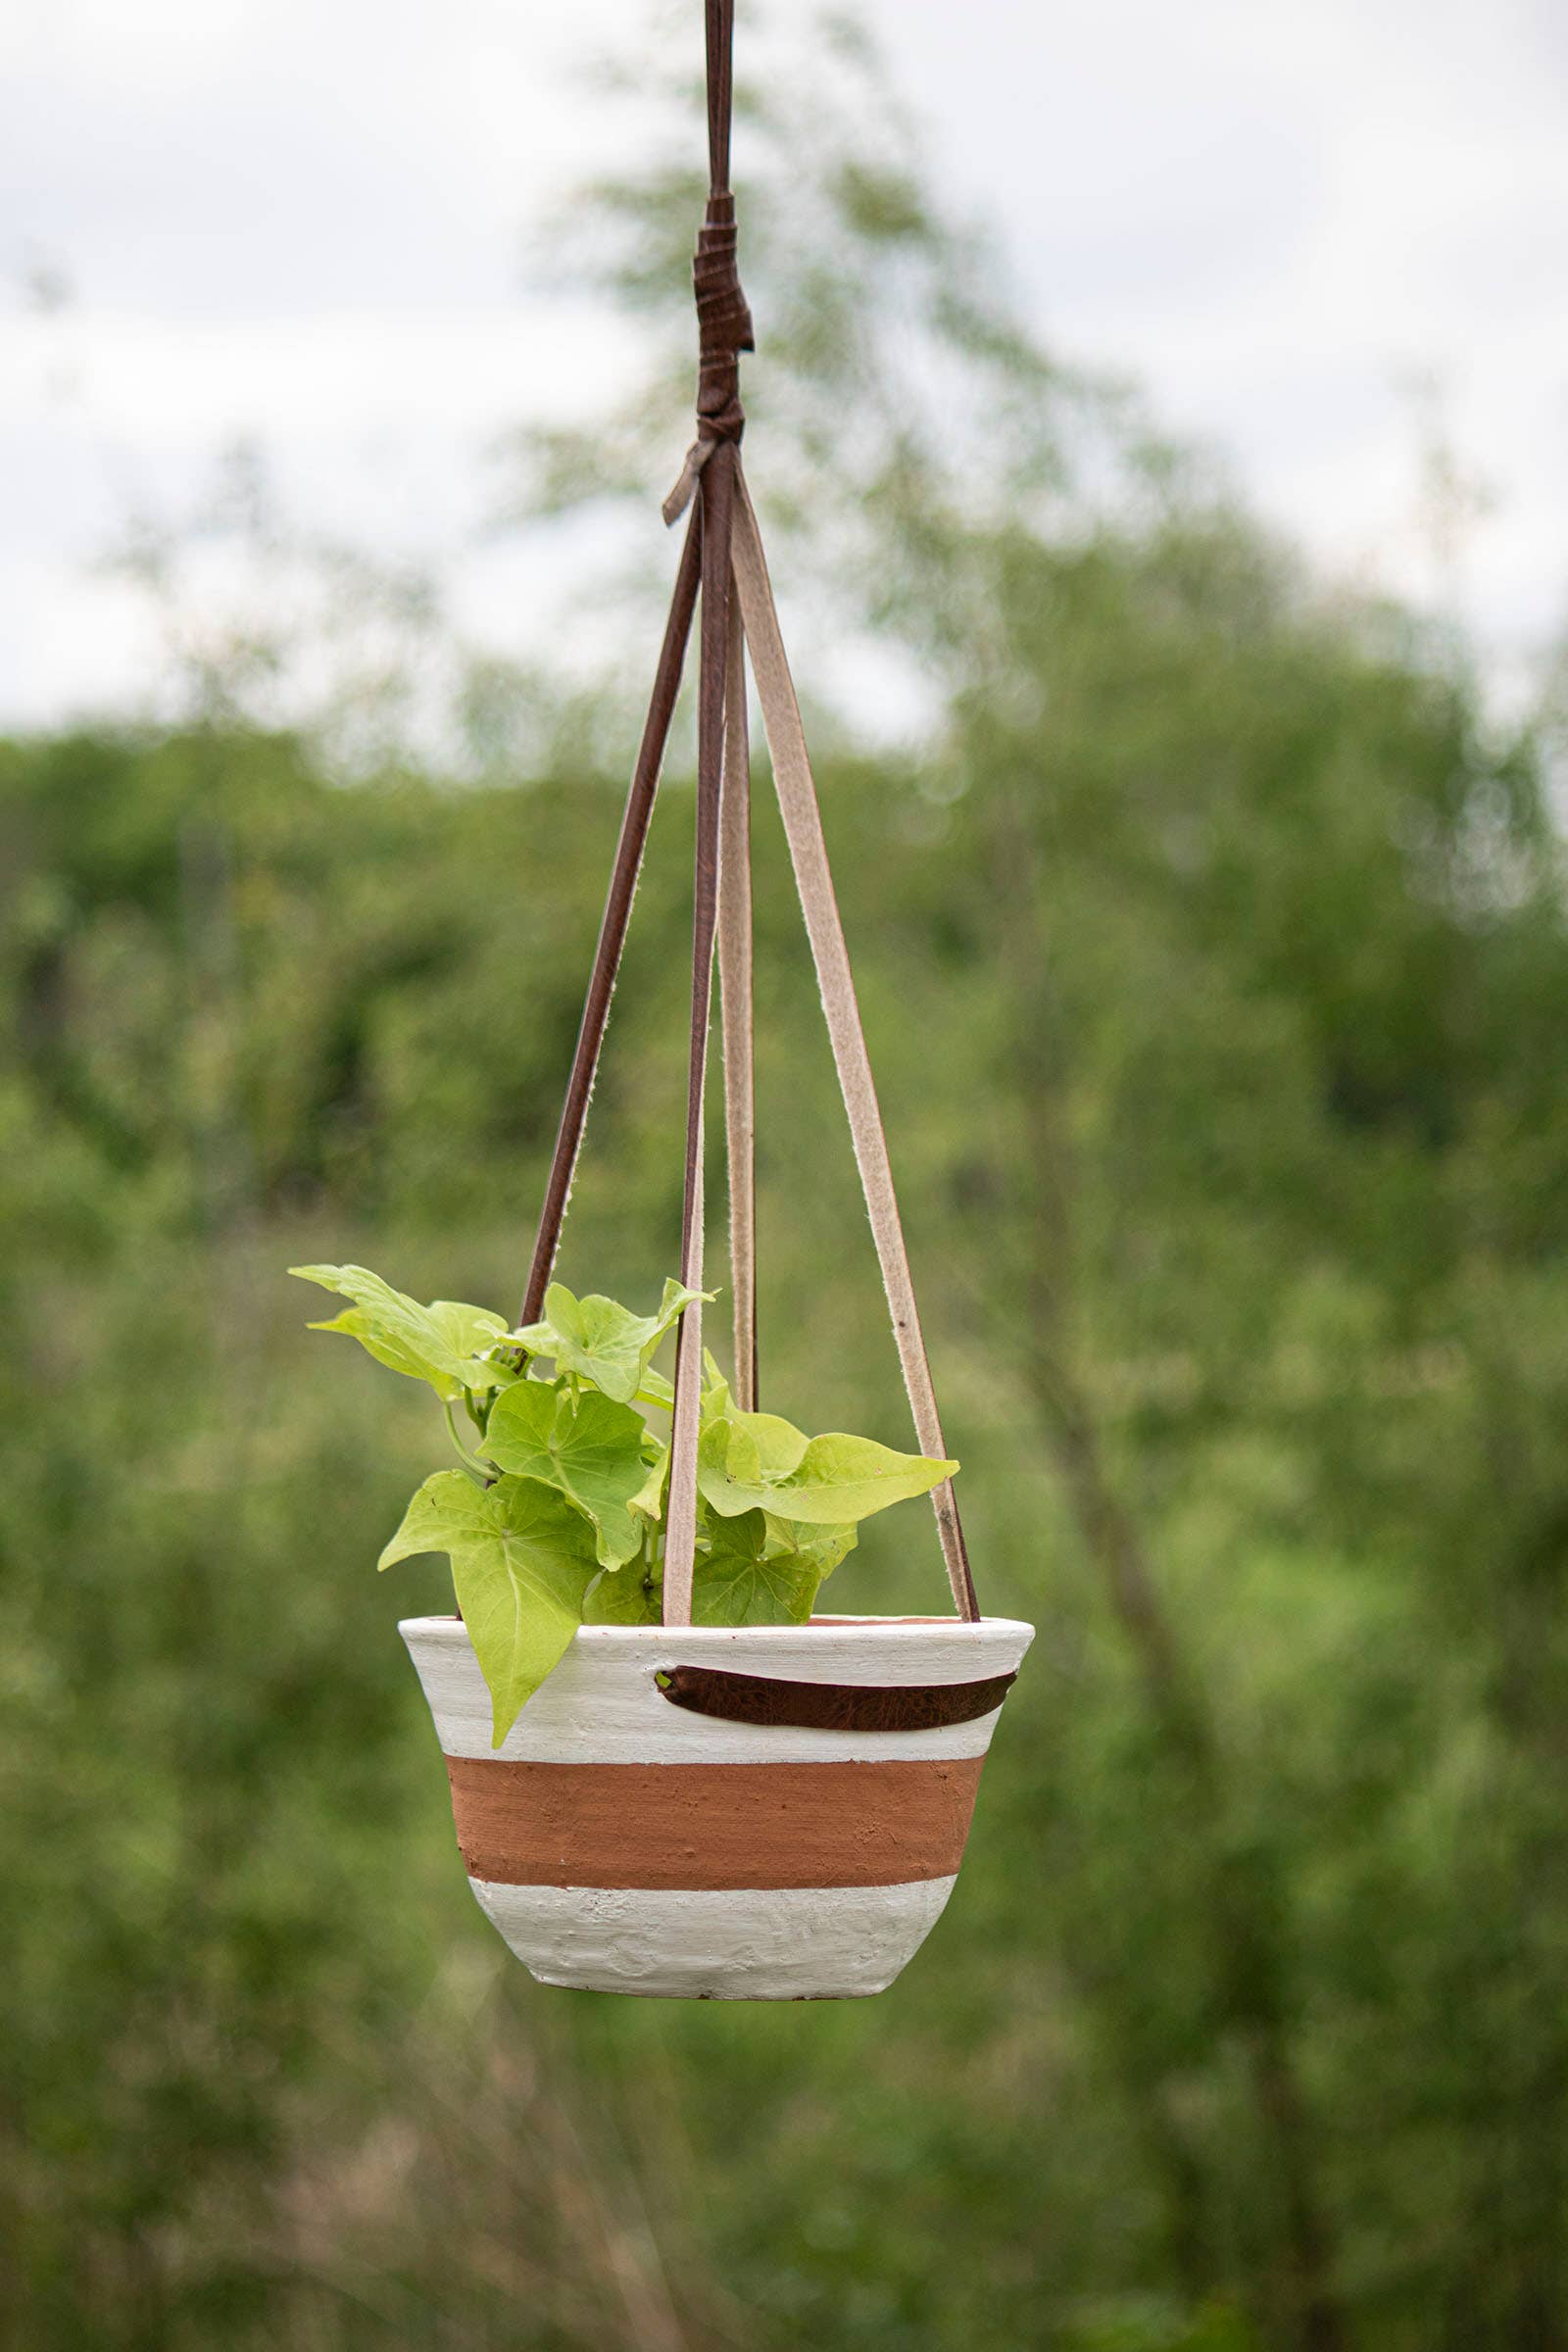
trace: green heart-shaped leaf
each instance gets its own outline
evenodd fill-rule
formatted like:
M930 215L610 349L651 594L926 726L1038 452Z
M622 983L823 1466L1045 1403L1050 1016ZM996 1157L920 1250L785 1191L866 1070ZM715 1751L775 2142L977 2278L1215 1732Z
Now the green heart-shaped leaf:
M455 1400L466 1389L479 1395L510 1384L517 1377L514 1365L484 1359L483 1351L509 1337L508 1323L497 1313L463 1302L438 1300L427 1306L396 1291L368 1270L355 1265L290 1267L290 1273L350 1298L354 1303L335 1318L309 1326L316 1330L339 1332L358 1340L376 1360L407 1376L426 1381L446 1402Z
M700 1436L698 1473L699 1491L714 1511L727 1518L760 1508L788 1521L838 1527L857 1522L892 1504L926 1492L957 1470L957 1463L901 1453L866 1439L831 1433L808 1441L776 1416L734 1413L710 1420Z
M693 1624L733 1626L803 1624L808 1620L821 1575L800 1552L770 1553L766 1519L760 1509L729 1519L708 1520L705 1543L694 1563L692 1617Z
M493 1745L500 1747L522 1706L559 1662L582 1618L584 1595L598 1565L591 1524L560 1492L532 1478L503 1477L490 1489L478 1487L462 1470L438 1471L420 1487L377 1564L381 1568L426 1550L448 1553L459 1604L493 1702Z
M658 1584L647 1580L639 1567L633 1565L604 1572L588 1594L584 1609L584 1623L594 1625L658 1625L661 1621L661 1603Z
M858 1544L858 1531L854 1525L811 1525L785 1520L766 1512L767 1553L769 1557L793 1557L814 1569L819 1581L825 1579Z
M530 1353L551 1357L560 1372L568 1372L588 1381L610 1398L629 1405L643 1385L650 1358L668 1330L698 1295L667 1278L658 1314L638 1317L607 1297L592 1294L579 1299L562 1284L552 1284L545 1295L543 1319L516 1335Z
M646 1491L652 1473L642 1451L646 1426L637 1411L590 1390L576 1398L552 1384L519 1379L498 1397L488 1420L481 1451L505 1472L534 1478L559 1489L594 1521L601 1564L612 1567L629 1559L640 1548L644 1527L629 1508Z

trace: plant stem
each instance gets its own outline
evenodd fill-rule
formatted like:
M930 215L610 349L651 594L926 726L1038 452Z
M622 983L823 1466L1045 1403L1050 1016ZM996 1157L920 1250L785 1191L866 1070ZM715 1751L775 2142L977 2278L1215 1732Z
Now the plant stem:
M482 1486L490 1484L490 1477L484 1466L464 1447L453 1417L451 1400L443 1399L443 1411L453 1446L466 1470Z

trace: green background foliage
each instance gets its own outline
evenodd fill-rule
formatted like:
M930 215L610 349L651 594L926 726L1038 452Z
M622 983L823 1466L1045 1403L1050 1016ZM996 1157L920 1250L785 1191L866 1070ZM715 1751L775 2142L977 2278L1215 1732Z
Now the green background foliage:
M393 1618L449 1602L441 1562L371 1571L430 1455L429 1398L303 1334L290 1259L373 1262L420 1298L516 1298L618 814L621 764L565 727L504 782L394 768L345 784L303 742L211 718L155 738L103 729L0 749L3 1567L5 2034L0 2045L0 2339L19 2352L817 2347L823 2352L1514 2352L1567 2342L1568 1876L1561 1794L1568 1553L1568 929L1541 745L1488 724L1461 658L1396 614L1324 600L1254 527L1024 350L982 309L968 264L893 169L843 175L831 127L785 153L823 220L818 308L776 257L747 276L784 345L773 429L828 483L847 383L884 460L826 554L863 622L918 649L943 705L917 756L875 755L827 730L821 795L983 1600L1041 1629L995 1743L959 1892L899 1987L871 2003L772 2009L618 2001L534 1988L466 1892L433 1736ZM763 769L758 814L762 1402L796 1420L908 1443L891 1347ZM653 1298L679 1231L691 788L678 759L660 809L562 1268L576 1288ZM983 382L997 468L956 503L917 414L879 409L853 292L871 256L883 290ZM941 1605L935 1539L913 1506L872 1522L834 1581L836 1606ZM775 505L779 566L808 581L823 547Z

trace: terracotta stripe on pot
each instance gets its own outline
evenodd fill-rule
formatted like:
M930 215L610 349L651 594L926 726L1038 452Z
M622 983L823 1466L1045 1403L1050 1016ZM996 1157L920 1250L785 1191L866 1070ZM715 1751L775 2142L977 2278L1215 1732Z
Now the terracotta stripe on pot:
M735 1764L557 1764L447 1757L458 1838L469 1876L489 1884L670 1890L786 1888L895 1885L953 1876L959 1866L984 1758L912 1761Z

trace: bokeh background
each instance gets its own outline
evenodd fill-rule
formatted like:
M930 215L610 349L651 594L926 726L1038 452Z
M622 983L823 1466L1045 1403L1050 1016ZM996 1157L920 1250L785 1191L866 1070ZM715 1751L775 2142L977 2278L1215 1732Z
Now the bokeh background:
M545 1993L510 1960L464 1886L433 1735L393 1621L445 1601L440 1564L370 1565L441 1438L414 1389L304 1332L293 1259L361 1258L412 1292L515 1303L673 553L656 513L689 434L701 12L623 7L57 5L8 21L0 793L4 1734L0 1745L0 2341L20 2352L1544 2352L1568 2343L1568 953L1561 836L1567 230L1561 22L1523 6L1057 11L914 0L862 22L741 6L742 264L759 325L748 449L818 749L825 812L984 1599L1041 1628L994 1752L959 1896L898 1990L872 2004L754 2010ZM904 1441L904 1408L781 845L759 798L763 1390L781 1410ZM692 747L673 751L562 1265L575 1287L649 1295L678 1235ZM930 1526L915 1506L879 1521L833 1589L838 1605L922 1608L942 1592Z

